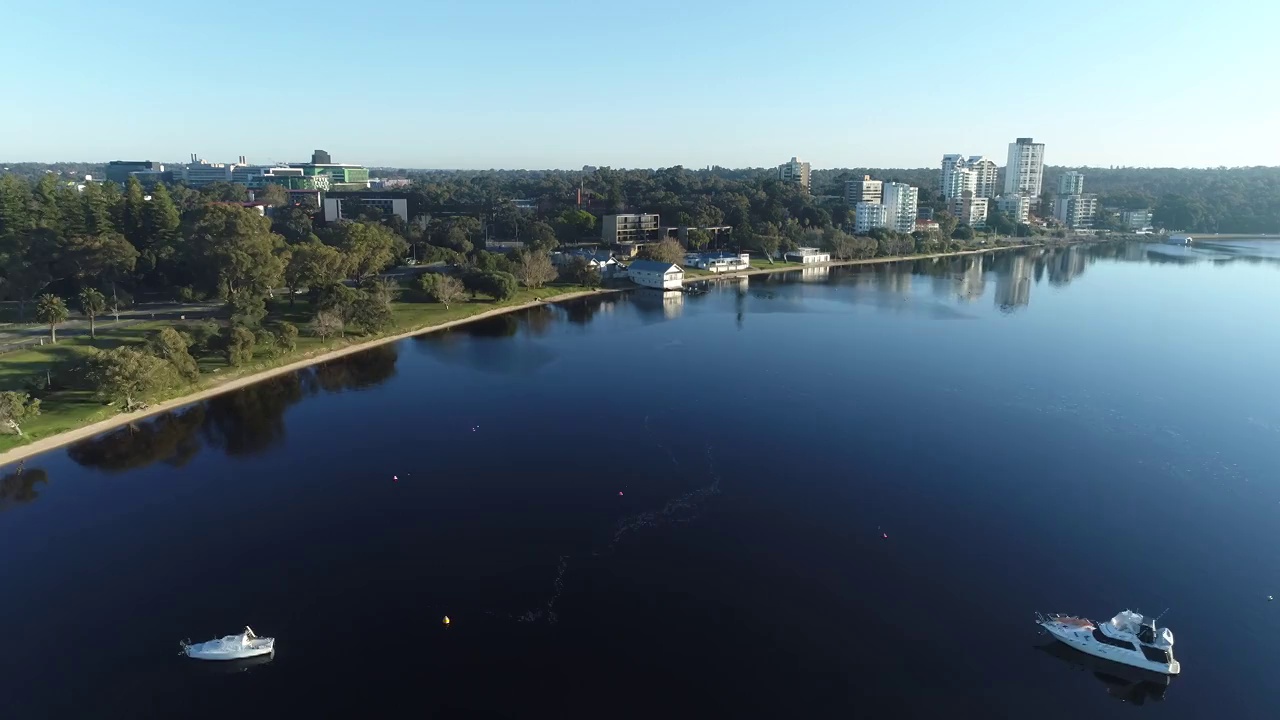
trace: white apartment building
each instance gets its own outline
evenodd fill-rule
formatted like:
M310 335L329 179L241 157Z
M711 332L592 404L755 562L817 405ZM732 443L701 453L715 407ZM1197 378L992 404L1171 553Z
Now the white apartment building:
M1084 182L1084 174L1074 171L1067 171L1060 176L1058 186L1058 195L1078 195L1083 194Z
M860 203L881 203L883 196L883 181L873 180L867 174L860 180L848 180L845 184L845 200L848 207L855 208Z
M865 234L876 228L888 227L888 209L885 205L878 203L862 202L855 205L855 233Z
M643 213L639 214L629 214L607 215L603 216L601 226L602 230L601 241L609 245L627 242L644 242L649 238L649 234L658 230L660 218L658 214Z
M885 182L883 188L883 197L882 204L885 209L886 227L897 232L909 233L915 230L918 202L918 188L903 183Z
M941 192L944 198L950 199L963 196L964 193L976 194L976 185L977 177L975 172L961 163L946 169L944 160L944 169L942 175L942 183Z
M1006 169L1004 193L1010 195L1019 193L1037 197L1042 193L1044 150L1044 143L1034 143L1033 138L1017 138L1015 142L1009 145Z
M961 196L965 191L972 192L975 196L990 198L995 196L998 167L995 162L982 156L971 156L967 158L958 154L947 154L942 157L939 189L944 198L950 199Z
M1019 224L1028 223L1031 198L1025 195L1017 194L1013 195L1001 195L996 200L997 208L1006 215L1014 222Z
M811 173L810 163L798 161L797 157L793 157L789 162L781 164L778 168L778 176L780 181L795 183L801 185L806 191L810 189L811 185L810 181Z
M1059 222L1071 229L1082 229L1091 227L1097 212L1098 204L1096 195L1076 194L1074 195L1058 195L1054 204L1055 216Z
M970 156L967 161L967 167L975 173L975 195L985 198L995 198L997 191L998 166L996 162L983 156Z
M1120 214L1120 220L1123 225L1129 229L1134 230L1143 230L1152 228L1152 214L1151 210L1143 209L1141 210L1123 210Z
M951 200L951 212L957 219L958 223L976 229L984 228L988 213L988 199L979 197L972 194L965 195Z

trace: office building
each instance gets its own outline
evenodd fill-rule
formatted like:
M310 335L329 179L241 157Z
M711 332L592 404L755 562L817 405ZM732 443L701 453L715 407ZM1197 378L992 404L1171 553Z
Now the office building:
M114 182L122 185L126 183L130 174L136 172L147 172L151 171L164 172L164 165L151 161L129 161L117 160L107 163L105 178L107 182Z
M1059 177L1058 190L1058 195L1076 195L1083 194L1084 182L1084 174L1074 171L1066 171Z
M863 202L855 205L855 232L861 234L869 233L871 229L888 227L888 209L885 205L878 203Z
M1147 230L1153 228L1152 219L1152 211L1145 209L1141 210L1124 210L1120 212L1120 221L1125 228L1132 230Z
M1026 194L1037 198L1042 192L1044 153L1044 143L1034 143L1033 138L1017 138L1015 142L1009 145L1004 190L1004 194Z
M996 200L997 208L1014 222L1020 224L1028 223L1031 200L1029 196L1018 194L1012 195L1001 195Z
M173 167L173 178L175 182L181 182L192 188L200 188L218 182L231 182L233 169L236 164L209 163L199 158L196 154L192 154L188 163Z
M854 208L860 203L881 203L883 195L883 181L873 180L869 175L865 175L859 180L848 180L845 184L845 199L847 207Z
M965 225L975 229L984 229L988 213L988 199L978 197L969 192L964 195L951 200L951 212L957 219L958 224Z
M323 150L318 149L313 151L311 162L311 164L320 165L327 165L332 164L332 159L329 153Z
M885 182L883 188L883 195L882 204L885 209L885 227L898 232L909 233L914 231L917 214L918 188L903 183Z
M301 169L303 177L313 177L326 176L331 189L343 191L366 189L369 185L369 170L363 166L350 164L333 163L329 153L322 150L315 150L312 156L312 161L308 163L288 163L289 168Z
M780 181L798 184L807 191L811 188L810 178L811 172L810 163L798 161L794 156L789 162L781 164L778 168L778 177Z
M1097 213L1098 204L1096 195L1082 194L1074 195L1061 195L1057 197L1054 204L1055 216L1060 223L1073 230L1090 228Z
M659 214L641 213L643 214L629 214L607 215L603 216L601 225L602 231L601 238L602 242L611 245L621 243L645 242L659 227Z

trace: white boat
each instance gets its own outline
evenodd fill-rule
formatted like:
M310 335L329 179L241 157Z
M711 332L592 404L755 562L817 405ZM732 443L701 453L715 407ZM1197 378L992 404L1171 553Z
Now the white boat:
M1140 614L1125 609L1104 624L1083 618L1057 614L1046 616L1037 615L1037 623L1058 640L1078 650L1100 658L1166 675L1180 674L1180 663L1173 658L1173 634L1168 628L1157 628L1154 619L1148 621Z
M274 653L274 637L258 637L247 625L243 633L236 635L230 635L200 643L192 644L186 641L181 642L182 649L188 657L204 660L237 660L268 655Z

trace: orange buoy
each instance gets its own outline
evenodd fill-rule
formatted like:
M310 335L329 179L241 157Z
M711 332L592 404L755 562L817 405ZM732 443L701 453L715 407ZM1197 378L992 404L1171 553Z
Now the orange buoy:
M446 627L447 626L451 623L450 619L446 614L443 619L443 623Z

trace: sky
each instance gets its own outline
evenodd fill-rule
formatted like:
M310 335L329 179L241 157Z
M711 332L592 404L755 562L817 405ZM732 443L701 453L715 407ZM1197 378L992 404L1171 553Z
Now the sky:
M774 166L795 156L817 167L935 167L944 153L990 156L1003 165L1009 141L1028 136L1045 143L1047 165L1196 167L1280 164L1280 44L1274 40L1280 8L1276 0L1079 0L1057 3L1003 0L876 2L861 0L649 0L631 3L573 0L456 0L141 2L137 0L0 0L6 63L0 82L0 161L185 160L193 152L210 161L300 162L322 147L338 162L417 168L516 168Z

